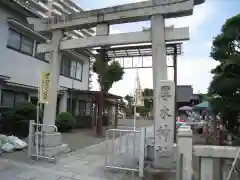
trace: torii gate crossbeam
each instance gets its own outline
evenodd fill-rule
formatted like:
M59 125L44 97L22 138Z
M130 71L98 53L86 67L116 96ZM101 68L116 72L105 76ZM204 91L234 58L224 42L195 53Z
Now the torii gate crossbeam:
M60 43L60 50L67 50L79 48L83 48L100 47L106 46L123 45L130 44L147 43L151 42L151 32L149 31L144 31L142 32L138 32L124 33L109 35L102 35L85 38L80 39L62 40ZM166 42L179 41L189 40L189 29L188 27L180 28L167 27L165 32L165 40ZM48 44L39 44L37 48L37 52L40 53L46 52L50 52L54 49L50 43Z
M33 18L28 18L30 24L34 24L34 31L51 31L59 29L66 30L64 29L72 30L76 29L96 27L99 23L117 24L142 21L151 19L151 16L159 14L163 15L166 18L174 18L182 16L187 16L192 15L194 5L202 4L205 0L151 0L147 1L128 4L105 8L65 15L60 16L53 19L51 18L45 18L41 20Z

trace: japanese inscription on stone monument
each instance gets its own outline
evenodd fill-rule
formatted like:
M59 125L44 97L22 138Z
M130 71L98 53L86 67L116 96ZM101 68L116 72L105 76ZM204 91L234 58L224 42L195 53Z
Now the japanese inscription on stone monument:
M161 81L160 92L160 94L156 97L160 99L159 115L159 119L155 122L155 154L160 157L162 157L171 156L172 152L173 139L174 135L174 129L173 131L175 121L174 118L174 102L175 90L175 86L173 81Z

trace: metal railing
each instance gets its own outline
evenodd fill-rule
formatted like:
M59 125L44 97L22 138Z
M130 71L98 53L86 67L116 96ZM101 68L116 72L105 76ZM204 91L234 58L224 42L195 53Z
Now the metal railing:
M116 129L109 129L107 132L106 139L107 143L107 152L105 166L107 168L123 170L137 172L139 173L139 177L143 177L144 162L145 154L145 146L146 132L146 128L141 128L140 130L136 130Z
M31 158L33 157L37 159L35 160L43 159L51 161L55 161L56 159L45 154L44 149L44 136L45 134L44 129L48 129L49 128L53 129L55 133L59 131L55 125L52 125L38 124L33 121L30 121L29 129L28 144L28 157Z
M230 180L232 176L234 171L240 172L240 167L238 167L238 163L237 165L238 161L240 161L240 151L239 151L236 156L232 164L232 166L229 172L226 180Z

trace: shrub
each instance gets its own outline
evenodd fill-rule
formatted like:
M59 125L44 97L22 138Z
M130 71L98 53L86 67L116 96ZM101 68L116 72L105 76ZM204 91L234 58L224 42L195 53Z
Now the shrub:
M36 120L37 113L37 109L36 105L33 104L29 102L25 102L20 104L18 104L15 108L14 107L12 111L11 118L13 121L32 120Z
M13 127L13 133L17 136L22 137L26 137L28 136L29 128L29 121L32 120L36 120L37 118L37 106L29 102L25 102L17 105L17 106L12 109L9 115L9 123L11 123Z
M68 131L72 130L75 126L76 125L76 121L74 117L73 117L71 113L65 112L61 112L63 113L58 114L56 121L56 124L60 132L61 131Z

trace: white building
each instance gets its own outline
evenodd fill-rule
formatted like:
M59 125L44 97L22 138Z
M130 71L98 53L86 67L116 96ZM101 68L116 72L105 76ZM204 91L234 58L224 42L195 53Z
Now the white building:
M48 34L40 34L33 31L27 23L26 17L47 17L49 10L46 4L48 0L0 0L0 80L0 106L15 106L18 102L25 101L37 102L37 89L39 82L41 72L48 71L49 65L49 54L36 54L36 44L48 41ZM91 78L89 74L91 52L86 50L82 51L74 52L67 51L63 53L59 90L58 111L66 111L68 106L70 96L68 92L72 89L85 90L89 90L89 86ZM70 0L54 0L52 4L53 11L52 12L53 15L60 15L65 13L78 12L83 10ZM90 29L68 32L65 38L80 38L94 35L94 30Z

